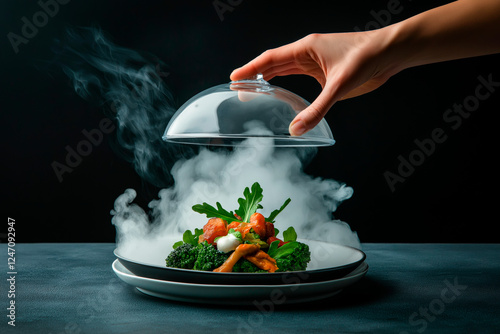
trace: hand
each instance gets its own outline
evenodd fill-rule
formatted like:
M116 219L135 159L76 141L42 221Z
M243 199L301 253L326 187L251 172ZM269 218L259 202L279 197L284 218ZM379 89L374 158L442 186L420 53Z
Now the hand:
M500 53L500 0L460 0L433 9L387 27L371 31L351 33L323 34L313 34L293 43L265 52L244 66L233 71L230 80L241 80L262 73L266 81L274 77L293 74L305 74L314 77L322 86L323 90L312 104L297 115L290 125L290 133L296 136L301 135L314 127L325 115L335 102L367 93L379 87L393 75L406 68L437 62L496 53Z
M327 34L313 34L290 44L274 49L265 52L244 66L234 71L231 75L231 80L241 80L262 72L265 80L269 80L276 76L281 76L293 74L305 74L314 77L322 86L322 91L315 101L307 108L298 114L289 127L292 135L298 136L310 130L318 124L335 102L339 100L361 95L377 88L385 82L394 72L390 67L378 61L378 56L384 48L383 36L378 32L370 32Z

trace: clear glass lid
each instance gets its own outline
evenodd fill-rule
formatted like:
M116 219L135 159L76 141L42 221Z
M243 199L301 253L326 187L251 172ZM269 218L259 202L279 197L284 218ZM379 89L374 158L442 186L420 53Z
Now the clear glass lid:
M162 138L169 142L202 145L233 146L239 144L248 138L267 138L264 143L270 143L269 139L274 139L274 146L281 147L312 146L329 146L335 143L330 128L324 119L313 129L301 136L291 136L288 129L291 122L299 112L305 109L310 103L294 93L279 87L271 85L259 74L255 78L218 85L203 91L191 98L179 108L170 121Z

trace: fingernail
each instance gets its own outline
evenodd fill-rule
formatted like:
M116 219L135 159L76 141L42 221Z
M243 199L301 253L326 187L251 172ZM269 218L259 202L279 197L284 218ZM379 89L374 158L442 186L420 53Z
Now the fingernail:
M290 134L293 136L301 136L306 131L305 124L300 120L299 120L290 125Z

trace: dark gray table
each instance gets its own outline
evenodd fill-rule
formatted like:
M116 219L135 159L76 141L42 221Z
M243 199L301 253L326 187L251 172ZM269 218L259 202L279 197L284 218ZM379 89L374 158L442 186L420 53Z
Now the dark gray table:
M363 244L370 270L362 280L335 296L319 302L293 305L280 305L261 313L256 307L214 307L169 301L146 296L117 278L111 268L114 244L16 244L15 306L16 310L15 327L8 325L9 304L8 289L7 245L3 244L1 248L2 277L0 302L2 311L0 333L51 333L55 334L98 333L212 333L453 333L500 333L500 245L454 244Z

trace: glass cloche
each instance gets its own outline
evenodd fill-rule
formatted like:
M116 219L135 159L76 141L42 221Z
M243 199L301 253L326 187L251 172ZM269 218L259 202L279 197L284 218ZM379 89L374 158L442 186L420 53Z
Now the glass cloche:
M277 147L318 146L329 146L335 143L330 128L324 119L313 129L301 136L291 136L289 132L289 125L298 113L311 104L299 96L285 89L270 84L259 74L254 78L218 85L200 92L183 104L173 116L169 123L163 136L164 140L168 142L201 145L235 146L250 138L266 138L265 143L273 143Z

